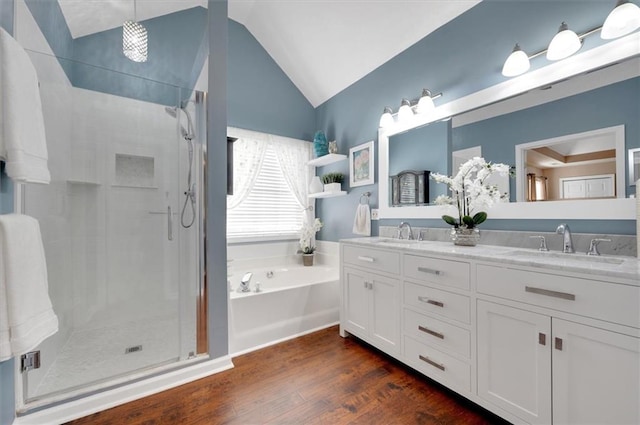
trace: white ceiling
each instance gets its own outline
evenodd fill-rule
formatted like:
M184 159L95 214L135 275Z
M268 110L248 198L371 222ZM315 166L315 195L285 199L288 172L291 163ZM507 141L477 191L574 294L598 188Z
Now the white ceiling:
M245 25L252 34L315 108L319 105L369 73L447 22L477 4L479 0L229 0L229 17ZM133 19L134 0L58 0L74 38L120 26L124 20ZM144 20L196 6L206 6L206 0L137 0L137 20Z

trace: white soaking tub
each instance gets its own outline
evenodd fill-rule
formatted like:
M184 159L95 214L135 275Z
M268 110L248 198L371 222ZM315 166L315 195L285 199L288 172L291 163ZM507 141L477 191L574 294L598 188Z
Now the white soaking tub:
M229 323L229 351L232 356L248 352L336 324L339 320L339 272L337 267L318 265L310 267L299 265L288 265L248 269L230 276ZM238 292L242 276L248 272L253 273L250 284L251 292ZM255 292L257 283L260 283L260 292Z

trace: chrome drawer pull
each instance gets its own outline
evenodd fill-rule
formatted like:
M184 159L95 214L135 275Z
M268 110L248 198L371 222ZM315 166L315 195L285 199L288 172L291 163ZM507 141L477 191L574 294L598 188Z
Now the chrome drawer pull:
M434 361L425 356L419 355L419 359L439 369L443 371L445 371L445 366Z
M358 256L357 259L363 261L369 262L371 263L375 262L375 259L371 257L363 256Z
M421 272L433 274L438 276L442 276L444 273L441 271L433 269L422 267L418 267L417 270Z
M418 329L421 331L436 337L442 339L444 339L444 335L441 333L427 328L420 325L419 324Z
M540 288L525 286L525 291L531 293L548 296L568 300L575 301L575 295L573 294L544 289Z
M434 305L438 307L444 307L444 303L438 301L432 300L426 297L421 296L417 296L419 301Z

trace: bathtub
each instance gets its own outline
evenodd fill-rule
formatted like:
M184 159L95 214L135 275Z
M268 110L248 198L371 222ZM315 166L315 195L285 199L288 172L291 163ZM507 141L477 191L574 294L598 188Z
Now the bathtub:
M337 267L318 265L311 267L305 267L301 265L289 265L250 269L229 277L230 284L229 301L229 353L233 356L248 352L336 324L339 320L339 272ZM250 285L251 292L246 293L238 292L242 276L249 271L253 273ZM257 282L260 284L260 292L255 292Z

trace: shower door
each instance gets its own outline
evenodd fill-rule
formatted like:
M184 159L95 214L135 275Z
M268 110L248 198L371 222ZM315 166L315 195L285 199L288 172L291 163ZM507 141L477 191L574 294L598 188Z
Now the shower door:
M149 95L123 96L94 91L43 80L41 90L52 181L48 186L28 185L22 189L22 212L39 220L45 249L49 281L49 293L59 321L59 332L39 345L40 368L22 372L22 391L27 409L123 383L154 371L175 366L196 355L196 310L200 276L200 201L197 196L185 197L190 187L198 192L202 172L197 117L202 104L191 91L130 76L131 83ZM76 70L97 78L109 78L111 71L75 63ZM39 53L32 53L40 66L61 59ZM191 186L187 180L190 166L192 177Z

